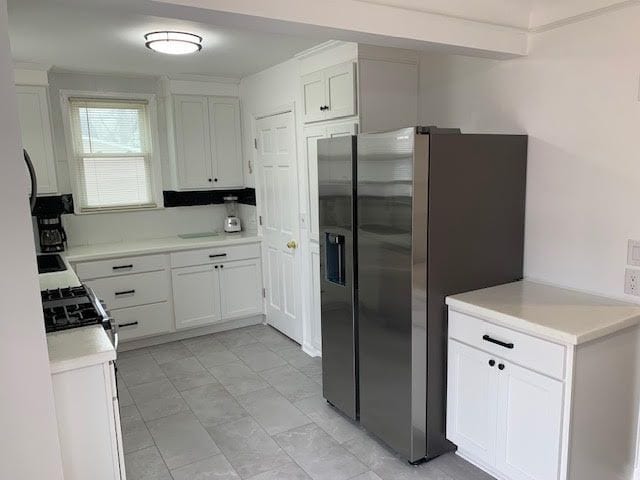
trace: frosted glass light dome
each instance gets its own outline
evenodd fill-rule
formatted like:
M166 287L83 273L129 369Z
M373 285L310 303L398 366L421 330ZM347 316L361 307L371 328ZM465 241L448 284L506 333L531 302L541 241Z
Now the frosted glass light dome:
M149 49L162 53L176 55L180 55L194 53L202 49L202 37L191 33L172 31L158 31L149 33L145 35L146 45Z

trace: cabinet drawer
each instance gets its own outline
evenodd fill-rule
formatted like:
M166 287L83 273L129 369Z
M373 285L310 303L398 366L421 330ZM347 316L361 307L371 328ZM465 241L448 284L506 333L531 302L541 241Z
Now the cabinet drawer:
M111 313L118 326L118 333L120 342L148 336L165 333L171 331L173 325L171 309L168 302L164 302L155 304L125 308L112 311Z
M171 254L171 267L173 268L200 265L211 263L217 263L229 261L256 258L260 256L260 246L257 244L237 245L196 250L177 252Z
M148 256L129 257L98 261L77 263L74 268L80 279L84 281L97 278L156 271L165 269L167 266L167 260L166 255L146 255Z
M448 330L449 337L526 367L562 380L565 375L565 347L557 344L508 329L450 309Z
M160 271L115 277L99 279L86 282L106 304L108 309L111 310L159 302L168 301L169 293L168 271Z

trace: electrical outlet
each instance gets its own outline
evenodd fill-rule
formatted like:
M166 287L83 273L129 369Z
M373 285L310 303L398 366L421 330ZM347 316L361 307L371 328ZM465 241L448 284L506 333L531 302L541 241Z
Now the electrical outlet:
M624 290L626 294L637 296L640 296L640 270L627 268L625 271L625 283Z
M634 266L640 266L640 241L630 239L628 242L627 261L627 265Z

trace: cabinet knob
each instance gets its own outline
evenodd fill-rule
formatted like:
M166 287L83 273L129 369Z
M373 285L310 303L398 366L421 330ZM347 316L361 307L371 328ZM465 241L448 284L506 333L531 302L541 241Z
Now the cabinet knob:
M496 363L495 360L491 359L493 360L489 360L489 362L488 362L491 367L494 367Z
M498 365L499 370L503 370L505 369L505 365L501 363L501 364Z
M218 178L214 178L214 182L217 182L218 180Z
M210 178L207 180L210 182L212 182L212 179Z
M218 269L218 265L217 265L213 267L216 269Z
M221 270L224 266L225 265L220 265Z

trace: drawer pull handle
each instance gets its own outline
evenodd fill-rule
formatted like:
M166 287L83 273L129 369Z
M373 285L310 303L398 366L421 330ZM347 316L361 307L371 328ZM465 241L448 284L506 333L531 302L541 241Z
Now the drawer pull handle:
M112 269L115 270L129 269L133 268L133 265L131 264L127 264L129 265L125 265L113 266Z
M135 294L135 289L131 289L131 290L122 291L118 292L115 292L116 297L117 296L126 295Z
M214 258L225 257L228 255L225 253L221 253L223 254L215 254L209 255L209 258Z
M484 335L482 338L484 341L492 343L503 347L509 349L514 349L514 344L512 343L507 343L493 338L488 335Z
M139 322L137 321L133 321L135 322L131 322L122 324L118 324L119 329L120 328L125 327L135 326L138 325Z

